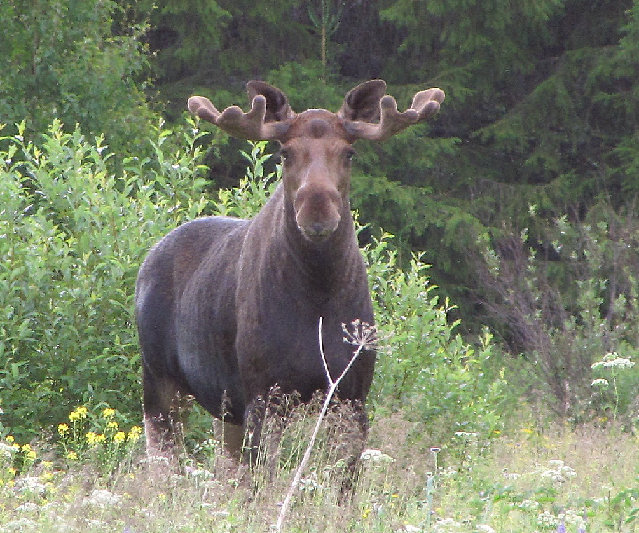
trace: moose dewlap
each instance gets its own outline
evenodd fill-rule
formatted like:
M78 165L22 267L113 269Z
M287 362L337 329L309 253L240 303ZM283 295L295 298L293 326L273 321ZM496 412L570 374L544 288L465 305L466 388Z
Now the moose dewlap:
M275 385L284 393L298 393L302 401L309 401L316 391L327 389L327 380L318 342L318 320L323 317L323 348L331 376L341 374L353 355L353 346L343 341L342 325L358 320L372 325L374 321L365 265L358 247L349 201L352 145L358 139L383 140L436 114L444 98L443 90L431 89L416 93L411 108L400 113L383 80L372 80L349 91L338 113L316 108L295 114L282 91L258 80L247 83L251 109L247 114L235 105L219 112L208 99L194 95L187 104L192 113L240 139L280 141L283 166L281 183L258 215L249 220L210 216L189 222L168 233L151 251L141 267L136 286L136 315L143 362L144 409L147 452L151 455L171 455L179 398L190 395L210 413L230 426L228 434L237 434L250 423L251 448L259 443L262 414L258 405ZM363 405L372 382L375 359L374 350L365 349L339 385L339 397L356 405L355 425L364 437L368 427Z

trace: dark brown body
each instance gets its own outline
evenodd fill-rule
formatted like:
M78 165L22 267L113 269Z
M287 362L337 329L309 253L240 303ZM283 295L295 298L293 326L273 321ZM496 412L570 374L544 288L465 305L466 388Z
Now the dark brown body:
M282 93L266 84L252 81L253 110L245 115L235 107L220 114L206 99L195 97L188 104L197 115L240 137L278 139L282 145L283 181L258 215L250 221L214 216L189 222L171 232L152 249L141 268L136 287L136 313L143 360L145 426L149 453L160 454L172 445L173 411L180 396L191 395L212 415L234 425L241 425L252 416L258 398L265 398L272 387L278 386L283 393L299 393L302 401L308 401L316 390L327 390L328 384L319 348L318 322L323 317L323 347L331 375L336 378L349 363L355 348L343 340L342 326L357 319L373 325L373 314L364 262L359 250L349 206L351 143L357 138L373 138L362 132L369 124L356 122L358 112L371 114L370 105L380 110L380 83L352 90L339 114L317 109L294 115ZM341 400L354 400L361 410L372 382L375 353L365 349L339 386ZM362 409L357 422L365 432L366 418Z

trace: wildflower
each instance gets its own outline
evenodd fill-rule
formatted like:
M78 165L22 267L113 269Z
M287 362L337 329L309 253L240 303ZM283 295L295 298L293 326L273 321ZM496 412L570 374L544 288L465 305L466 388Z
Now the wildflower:
M591 369L595 369L599 367L610 368L618 368L622 369L631 368L636 364L628 358L619 357L619 355L615 352L608 352L604 357L602 361L596 362L591 365Z
M609 382L608 381L608 380L603 378L599 378L592 381L591 385L594 386L599 386L599 385L603 386L607 386Z
M395 460L390 456L384 453L379 450L373 449L367 449L362 452L361 456L361 460L366 461L370 461L371 463L375 463L394 462Z
M69 431L69 427L66 423L62 423L58 425L58 432L61 436L65 436Z
M346 324L342 324L342 328L344 335L343 341L346 343L361 347L364 349L374 349L377 347L378 335L376 326L363 322L356 318L348 327Z
M142 433L142 429L138 426L133 426L130 430L127 439L132 442L136 442L138 440Z
M544 527L553 527L557 525L556 518L552 515L546 510L538 516L537 521L537 525Z
M77 452L71 451L67 453L66 458L69 460L77 460L78 458Z
M107 425L107 428L117 430L119 426L117 421L113 420L111 421L109 421Z
M33 476L27 476L17 479L15 485L15 490L20 493L25 494L29 494L41 496L44 496L47 490L46 485L42 483L39 477Z
M126 435L124 432L120 431L113 436L113 441L117 443L121 443L125 441L126 439Z
M122 500L122 496L111 492L107 490L95 489L90 495L83 503L86 504L102 508L109 508L119 504Z
M32 462L36 459L36 452L31 448L30 444L26 443L28 444L24 444L21 448L22 453L24 454L24 458L29 461Z
M13 457L15 453L15 449L14 447L4 443L0 442L0 458L3 458L7 460L11 460Z
M528 499L523 500L519 505L518 503L518 507L522 509L531 510L537 509L540 505L537 501Z
M105 441L106 437L102 434L95 434L97 433L91 431L86 434L86 439L89 445L96 445L101 443Z
M105 408L102 413L102 417L105 418L112 418L115 414L116 413L115 409L111 408Z
M10 443L14 443L15 441L14 437L10 435L5 438L6 442Z
M550 468L541 473L542 478L550 478L552 481L562 483L566 482L568 478L575 477L577 474L574 469L564 464L563 460L550 460L548 463Z
M69 420L73 422L78 421L78 420L87 418L88 414L88 410L85 406L81 406L77 408L74 411L69 414Z

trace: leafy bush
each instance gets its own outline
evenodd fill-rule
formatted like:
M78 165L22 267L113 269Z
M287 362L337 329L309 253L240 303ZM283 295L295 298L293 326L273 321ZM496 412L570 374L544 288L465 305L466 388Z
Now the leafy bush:
M107 172L108 153L100 138L91 144L77 130L65 134L60 123L55 121L39 143L24 139L24 123L17 136L0 138L0 256L4 258L0 266L0 379L2 423L23 441L59 419L73 405L87 403L117 405L122 412L140 413L139 358L132 314L132 300L138 267L151 245L181 221L198 215L207 203L198 196L203 184L196 161L200 152L194 145L201 134L191 130L180 136L168 130L157 131L157 140L151 143L155 158L126 160L126 168L119 177ZM170 141L183 147L167 158Z
M638 369L627 370L615 382L615 387L592 387L593 378L605 379L604 374L594 373L591 366L613 352L623 358L636 360L639 337L635 325L639 317L637 298L639 287L637 279L639 228L633 213L618 213L603 201L584 221L560 217L542 239L532 238L525 229L519 233L507 228L493 238L483 261L477 260L478 271L485 265L480 277L486 289L485 308L505 326L504 336L509 343L511 352L523 354L516 362L518 376L523 376L528 368L536 383L526 385L551 394L543 396L543 402L559 414L578 421L588 417L624 414L636 396Z
M373 391L374 404L383 410L403 410L410 419L424 423L433 434L441 430L437 437L446 438L457 432L479 432L486 437L501 428L500 415L506 393L506 383L502 370L494 360L499 351L487 329L480 338L477 346L469 345L455 330L460 321L449 322L448 315L454 307L447 299L442 306L427 276L428 265L424 264L418 256L414 256L405 272L397 266L397 253L389 247L389 235L384 235L366 250L371 288L381 331L387 334L379 354Z
M0 116L14 134L13 123L26 119L28 130L41 133L55 119L60 119L70 132L77 123L84 133L105 134L110 146L117 154L134 152L139 155L146 144L145 138L156 115L151 111L143 92L148 64L142 37L146 29L143 25L134 25L127 19L128 11L113 0L39 0L32 5L22 2L3 2L0 9L4 30L0 35L0 47L6 52L0 55L0 64L3 74L0 84Z

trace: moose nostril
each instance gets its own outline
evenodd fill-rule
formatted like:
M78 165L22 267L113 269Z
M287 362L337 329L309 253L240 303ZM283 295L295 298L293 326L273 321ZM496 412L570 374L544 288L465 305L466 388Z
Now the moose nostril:
M320 222L316 222L309 225L305 230L306 233L313 236L321 236L330 233L330 229Z

